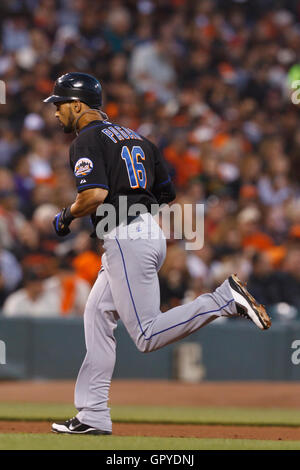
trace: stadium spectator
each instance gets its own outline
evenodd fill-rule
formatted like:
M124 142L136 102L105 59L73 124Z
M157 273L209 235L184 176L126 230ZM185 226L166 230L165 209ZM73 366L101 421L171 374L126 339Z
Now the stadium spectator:
M0 308L5 299L11 292L17 288L20 283L22 279L22 270L17 260L13 254L7 250L3 249L0 244Z
M89 284L85 281L77 277L69 267L61 264L59 271L53 276L47 279L43 279L38 273L33 270L26 270L24 277L24 288L21 289L8 296L3 307L3 315L10 317L20 316L39 317L54 317L76 315L82 315L87 298L89 294L90 288Z

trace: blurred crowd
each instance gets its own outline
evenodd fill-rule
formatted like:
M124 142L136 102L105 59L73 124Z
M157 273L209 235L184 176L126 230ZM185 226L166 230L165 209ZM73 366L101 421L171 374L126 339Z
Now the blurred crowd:
M300 60L300 1L250 0L121 0L1 0L0 80L6 83L6 105L0 104L0 307L5 315L81 315L88 293L101 265L101 245L89 237L91 226L88 218L72 222L72 235L61 240L54 233L51 221L60 208L72 203L76 195L73 175L69 168L68 149L72 138L62 133L54 116L55 107L41 102L52 90L54 80L61 74L72 71L91 73L102 82L104 93L104 110L111 120L136 130L154 142L164 155L177 190L176 204L205 204L205 244L200 251L185 251L183 241L169 240L166 260L160 272L162 310L173 307L213 289L233 272L238 273L258 300L268 306L277 306L280 312L290 313L300 309L300 126L299 107L292 103L289 73Z

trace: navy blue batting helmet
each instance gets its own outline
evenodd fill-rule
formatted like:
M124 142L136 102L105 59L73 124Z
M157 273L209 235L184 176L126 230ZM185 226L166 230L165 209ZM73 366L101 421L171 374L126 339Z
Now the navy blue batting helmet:
M90 107L96 109L100 108L102 104L102 88L100 83L96 78L91 75L85 73L71 72L73 73L68 73L61 76L56 80L53 91L53 94L44 100L45 103L49 103L64 102L76 100L82 101Z

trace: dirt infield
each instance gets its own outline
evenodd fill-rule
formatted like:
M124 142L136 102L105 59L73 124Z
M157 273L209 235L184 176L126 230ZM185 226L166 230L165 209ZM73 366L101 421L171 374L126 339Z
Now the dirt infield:
M110 403L116 405L204 406L227 407L300 408L300 383L293 383L251 382L247 383L227 382L191 384L169 381L136 381L114 380L112 386L110 397ZM220 438L274 440L300 440L300 428L294 427L266 427L246 426L194 425L114 423L113 430L114 435L125 436L193 437L198 438ZM74 382L66 381L56 382L0 382L0 401L6 402L67 403L73 403ZM51 433L49 422L34 422L0 421L0 433Z
M240 439L273 440L300 440L300 428L278 427L227 426L213 425L214 426L203 425L146 424L122 423L114 423L113 428L113 434L117 436L138 436L179 437L202 438L217 438ZM27 422L5 421L0 421L0 433L47 433L51 432L51 424L48 422Z
M245 407L284 408L300 408L300 383L244 382L206 382L198 384L189 384L172 381L113 380L110 395L110 403L116 405L199 406ZM0 401L6 402L67 403L73 403L74 387L74 381L45 381L41 382L0 382Z

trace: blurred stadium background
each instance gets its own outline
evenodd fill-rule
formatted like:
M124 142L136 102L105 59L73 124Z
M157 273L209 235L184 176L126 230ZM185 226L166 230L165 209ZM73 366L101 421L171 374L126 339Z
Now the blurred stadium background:
M98 77L104 89L104 110L111 120L137 130L158 145L166 160L177 189L177 203L205 203L205 245L202 250L187 252L179 240L169 240L167 257L160 273L162 310L173 307L213 289L231 273L236 272L244 280L255 297L272 311L273 327L261 336L243 321L219 321L188 339L188 345L168 348L148 358L137 353L121 326L118 331L119 347L116 377L180 378L188 380L215 379L298 379L300 374L291 361L291 343L300 336L300 109L291 102L291 81L300 77L300 0L200 0L121 0L1 0L0 79L6 84L6 104L0 104L0 338L7 344L7 364L0 367L0 378L75 378L84 352L82 317L85 301L101 265L101 246L89 237L91 227L88 218L73 222L71 236L61 241L53 232L51 221L59 209L73 202L76 192L68 161L68 149L72 138L62 134L54 116L54 108L41 102L52 90L54 80L61 74L71 71L88 72Z

